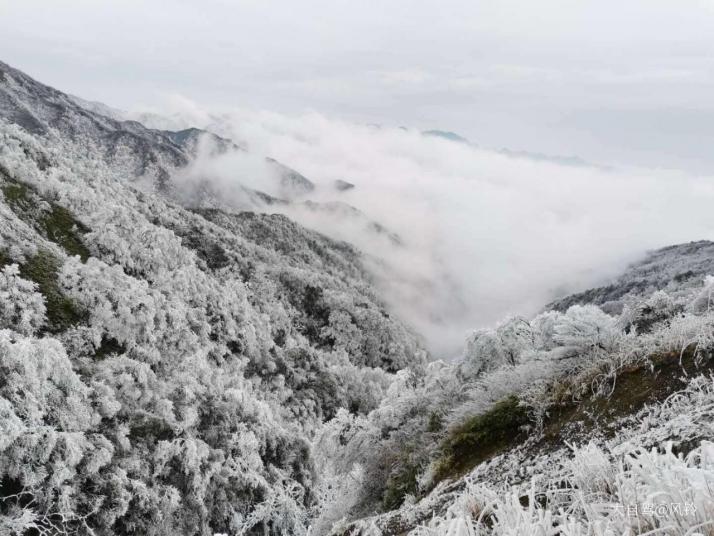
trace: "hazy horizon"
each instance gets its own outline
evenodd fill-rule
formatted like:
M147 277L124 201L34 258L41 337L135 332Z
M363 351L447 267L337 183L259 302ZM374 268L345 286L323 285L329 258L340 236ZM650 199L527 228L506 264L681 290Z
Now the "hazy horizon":
M714 137L713 62L714 6L700 1L673 2L636 0L625 5L613 1L576 3L554 0L528 7L511 0L490 3L458 1L413 3L400 0L387 3L334 1L210 2L110 2L29 0L22 2L0 1L2 60L61 90L128 110L161 108L170 95L180 95L217 109L232 107L296 114L312 111L356 123L454 131L484 146L578 157L601 164L676 168L695 173L714 173L714 154L708 149Z

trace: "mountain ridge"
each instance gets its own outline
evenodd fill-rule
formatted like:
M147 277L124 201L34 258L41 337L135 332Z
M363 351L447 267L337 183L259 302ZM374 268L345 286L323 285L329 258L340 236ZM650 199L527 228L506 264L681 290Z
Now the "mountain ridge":
M0 107L5 118L36 134L46 134L51 128L70 138L82 137L99 145L105 158L110 160L115 158L120 147L129 147L132 159L121 163L130 166L130 173L138 178L149 177L157 188L168 188L169 177L178 169L186 167L199 149L199 139L206 138L210 145L210 150L220 153L245 150L231 141L204 130L191 128L179 132L148 129L137 121L118 119L118 112L109 116L101 113L111 109L99 103L91 103L65 94L35 81L4 63L0 62L0 73L3 83L0 87ZM281 185L288 196L295 196L314 190L312 182L297 172L268 157L267 163L276 170ZM93 105L93 110L85 106Z

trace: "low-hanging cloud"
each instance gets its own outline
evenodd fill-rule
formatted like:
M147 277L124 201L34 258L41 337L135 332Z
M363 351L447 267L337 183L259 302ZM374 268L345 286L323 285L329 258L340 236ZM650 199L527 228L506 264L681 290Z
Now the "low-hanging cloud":
M673 171L633 169L609 170L516 158L467 144L424 135L416 130L352 124L315 113L292 116L266 112L234 111L212 117L200 126L243 143L252 153L267 155L300 171L319 186L309 199L327 204L336 201L358 208L365 218L345 217L346 210L317 210L301 204L279 209L306 225L339 239L348 240L368 254L377 282L391 308L423 335L437 358L458 355L469 330L495 323L510 314L531 315L557 296L605 282L649 249L681 242L714 237L714 180ZM229 180L257 187L254 176L249 183L244 170L231 168L224 162L212 173ZM364 222L377 222L400 237L399 243ZM341 192L334 187L334 180L348 181L356 187Z

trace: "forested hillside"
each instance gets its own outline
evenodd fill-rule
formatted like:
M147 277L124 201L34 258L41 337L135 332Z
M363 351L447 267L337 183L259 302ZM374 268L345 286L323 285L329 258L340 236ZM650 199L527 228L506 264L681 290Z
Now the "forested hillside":
M417 338L385 311L355 250L300 227L281 216L185 209L171 202L171 173L190 158L167 134L97 116L74 106L65 96L2 65L0 147L2 306L0 405L1 416L2 527L9 532L94 530L106 534L185 534L251 531L300 532L319 503L319 476L310 445L316 431L342 408L363 416L377 406L395 371L425 359ZM146 189L147 176L158 195Z
M210 181L176 182L207 145L217 153L246 151L231 141L202 131L161 131L113 118L0 62L0 534L203 534L567 534L714 533L714 385L709 375L714 344L714 243L695 242L656 251L607 286L557 300L533 318L512 317L468 337L461 360L445 362L427 354L419 336L387 308L370 267L375 264L349 243L335 241L270 211L272 202L310 204L311 180L262 154L257 157L276 173L264 189L235 186L245 203L242 209L222 204Z

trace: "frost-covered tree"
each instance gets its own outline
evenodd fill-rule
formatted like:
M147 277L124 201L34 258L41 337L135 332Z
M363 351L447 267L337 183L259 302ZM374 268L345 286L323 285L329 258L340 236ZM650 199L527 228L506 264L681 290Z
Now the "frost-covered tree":
M37 292L37 284L22 278L19 274L19 268L17 264L11 264L4 267L0 272L0 326L4 328L10 328L24 335L31 335L37 332L45 322L45 308L43 296Z
M703 287L695 298L691 302L688 307L691 311L699 313L708 312L714 304L714 276L708 274L704 281Z
M504 365L515 365L524 353L534 349L535 337L532 327L527 320L519 317L512 317L503 322L495 329L483 329L475 331L467 340L462 371L467 377L474 377L483 372L495 369Z
M607 352L613 350L619 336L619 331L616 326L615 319L596 306L590 305L574 305L567 310L565 314L559 316L553 327L554 341L568 349L572 352L589 354L590 353Z
M187 210L135 188L136 145L121 145L118 158L108 158L80 133L75 140L53 131L40 141L19 127L0 123L0 188L11 193L0 204L0 261L15 259L0 272L0 319L8 345L0 358L11 379L0 391L0 425L5 432L0 447L0 516L19 534L36 526L49 531L60 518L68 530L91 530L98 534L237 534L255 531L301 534L307 530L308 516L324 499L310 444L318 430L341 410L362 416L379 406L396 369L425 360L416 337L384 310L355 251L279 217ZM32 339L44 331L46 320L62 313L67 321L52 327L53 338ZM46 348L25 356L23 348Z

